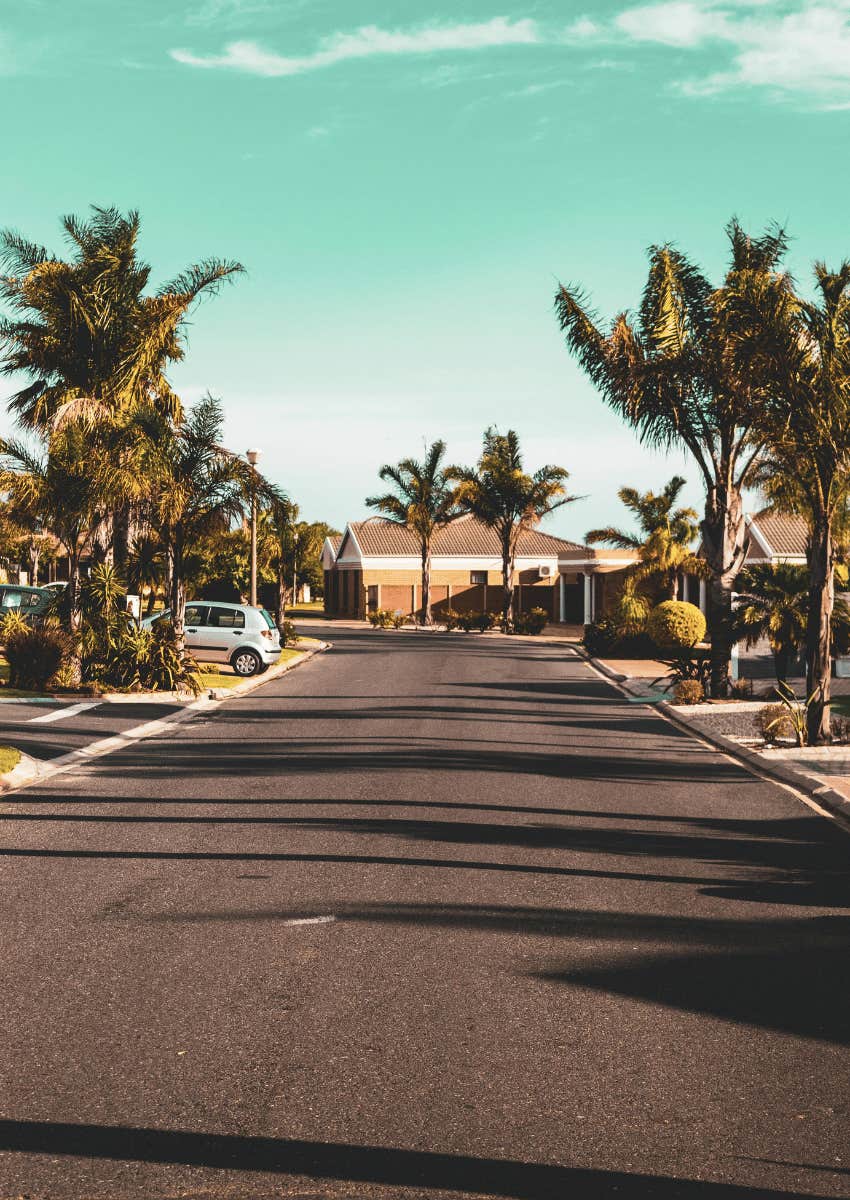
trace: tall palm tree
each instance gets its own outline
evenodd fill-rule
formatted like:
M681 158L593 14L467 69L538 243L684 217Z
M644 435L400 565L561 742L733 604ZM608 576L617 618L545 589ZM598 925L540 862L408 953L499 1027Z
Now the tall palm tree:
M25 443L15 440L0 440L0 490L7 493L15 510L27 514L53 533L65 549L69 562L69 596L71 629L76 630L80 624L81 558L90 550L99 528L107 517L109 499L108 480L103 463L95 453L83 427L78 422L66 426L51 439L49 451L33 451Z
M686 256L670 245L654 246L649 251L650 268L639 311L634 319L623 312L606 328L601 325L578 287L560 285L556 295L556 313L568 347L609 405L633 427L644 444L665 450L683 444L698 465L706 497L701 529L703 554L711 572L710 638L712 694L727 694L732 643L732 595L736 578L744 563L748 546L742 492L753 477L764 441L752 429L754 383L734 352L734 338L727 321L728 300L752 274L767 277L777 269L788 246L784 231L774 227L758 237L749 237L734 219L727 227L731 264L718 290Z
M632 581L659 578L667 598L678 599L679 578L683 572L702 574L704 564L689 547L699 532L697 512L691 507L674 507L686 481L681 476L674 476L658 495L651 491L641 493L630 487L623 487L618 492L619 499L637 519L639 533L631 533L612 526L588 531L585 539L588 544L605 544L637 552L641 563L631 573Z
M805 498L811 533L809 558L810 576L806 642L808 710L808 739L811 745L830 739L829 705L831 688L832 634L836 526L844 519L850 470L850 262L845 262L834 273L821 263L815 264L816 301L800 298L787 275L750 273L734 297L729 299L727 317L737 336L736 350L742 371L748 372L757 390L754 418L777 463L794 477Z
M514 617L514 571L517 546L521 535L540 521L544 516L577 498L567 494L565 484L570 474L563 468L547 464L530 475L525 472L518 434L513 429L502 435L492 426L485 431L482 452L476 468L451 467L446 475L458 483L457 499L462 508L493 529L498 536L502 561L503 601L502 608L502 626L506 631Z
M66 261L11 231L0 233L0 295L12 315L0 319L0 369L7 375L23 374L29 381L9 398L9 408L22 425L46 433L67 419L82 419L90 423L108 423L128 409L153 406L172 418L179 416L179 401L166 378L166 369L185 355L185 324L192 305L203 295L214 293L226 279L243 270L238 262L210 259L190 267L150 294L145 293L151 269L136 254L141 221L136 211L124 215L115 208L94 208L87 220L68 215L61 221L71 253ZM117 558L123 567L129 544L129 514L124 506L115 513L114 545ZM135 447L133 441L122 441L113 452L129 467Z
M150 521L166 548L169 562L168 582L171 617L179 647L184 645L187 559L195 542L205 535L227 527L244 513L246 495L253 491L259 501L269 505L283 502L282 494L252 467L222 446L223 411L219 401L209 394L174 422L154 410L138 411L137 423L143 446L145 469L154 486L150 507Z
M394 490L381 495L367 498L366 503L377 510L389 521L406 527L418 537L420 547L423 624L433 624L430 583L432 558L431 551L434 534L460 515L456 488L442 465L446 448L442 439L431 443L422 462L411 458L401 460L397 465L383 465L378 474L382 480L393 485Z

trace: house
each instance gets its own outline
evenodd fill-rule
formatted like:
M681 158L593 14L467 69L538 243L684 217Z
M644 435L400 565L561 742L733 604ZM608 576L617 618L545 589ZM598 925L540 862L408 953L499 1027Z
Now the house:
M745 517L750 543L745 565L788 563L806 566L809 531L805 518L797 515L786 515L767 508L752 516Z
M367 612L381 608L406 613L421 613L421 563L419 539L409 529L379 517L347 524L341 539L326 539L322 552L325 612L331 616L364 618ZM554 622L588 623L602 613L613 590L611 577L622 572L634 559L632 552L592 548L533 529L521 533L515 563L516 603L520 612L542 607ZM435 533L432 545L431 596L435 615L450 608L456 611L498 611L502 598L501 554L497 534L468 514Z

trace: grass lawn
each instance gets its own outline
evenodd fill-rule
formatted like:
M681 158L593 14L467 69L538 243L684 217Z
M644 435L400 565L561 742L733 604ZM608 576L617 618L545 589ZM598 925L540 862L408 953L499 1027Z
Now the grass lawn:
M287 619L297 618L299 616L322 616L324 613L324 603L321 599L304 603L300 603L286 607L286 615Z
M845 717L850 717L850 696L840 696L833 699L830 709L831 714L838 715Z
M232 688L244 680L229 667L219 663L199 663L201 679L204 688ZM305 647L304 643L318 644L318 639L300 639L300 648L286 648L282 650L276 666L290 661L299 655Z
M4 774L12 770L21 761L21 753L18 749L5 745L0 745L0 775Z

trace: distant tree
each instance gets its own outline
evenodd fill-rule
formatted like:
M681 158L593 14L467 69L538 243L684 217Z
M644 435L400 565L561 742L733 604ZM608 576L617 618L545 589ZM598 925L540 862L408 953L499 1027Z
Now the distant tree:
M183 649L187 569L194 546L207 534L226 529L243 515L246 497L252 487L260 501L268 504L282 502L282 494L242 459L222 447L223 412L219 401L208 395L174 422L156 412L138 413L139 434L144 440L144 461L154 492L150 505L150 521L165 546L169 562L169 606L179 648Z
M432 442L422 462L408 457L395 465L384 465L379 472L380 479L393 485L393 490L384 494L367 498L366 503L389 521L407 528L418 537L420 549L423 624L429 625L433 623L430 582L432 557L431 550L434 535L457 517L461 511L458 505L458 490L442 466L446 448L443 440Z
M76 630L80 624L81 559L91 548L98 530L104 521L108 510L109 482L103 463L93 449L84 429L78 423L64 427L51 438L49 450L33 450L23 442L15 440L0 440L0 489L8 495L14 510L39 522L56 536L68 555L70 620L72 630Z
M516 551L520 537L549 513L577 498L567 494L565 485L569 475L565 468L547 464L530 475L525 473L518 435L513 429L502 435L491 426L485 431L482 453L475 468L451 467L446 476L458 483L457 500L462 508L495 531L499 540L502 562L503 599L502 610L502 627L507 630L514 616L514 580Z
M705 563L692 552L691 545L699 532L698 513L691 507L674 507L686 481L682 477L674 476L658 495L651 491L641 493L629 486L618 490L618 497L637 519L639 533L632 533L613 527L590 530L586 535L587 544L606 544L622 549L635 550L641 563L629 573L634 581L658 579L666 599L678 599L680 574L687 572L702 575Z

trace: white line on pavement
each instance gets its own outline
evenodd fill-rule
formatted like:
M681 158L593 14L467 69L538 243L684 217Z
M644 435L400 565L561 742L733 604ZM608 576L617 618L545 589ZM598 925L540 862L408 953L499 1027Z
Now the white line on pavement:
M98 701L85 702L76 704L53 711L34 718L29 719L28 723L48 723L62 720L98 706L102 702Z
M319 916L310 918L292 919L282 922L286 926L293 926L310 925L330 923L336 920L336 916Z

